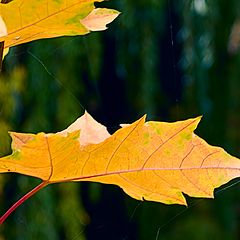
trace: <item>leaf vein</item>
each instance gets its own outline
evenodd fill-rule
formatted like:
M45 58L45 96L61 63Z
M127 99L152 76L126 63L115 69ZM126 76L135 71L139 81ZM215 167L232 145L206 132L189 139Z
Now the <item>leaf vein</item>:
M194 120L185 126L181 128L181 129L176 132L165 141L158 147L153 151L145 161L141 169L143 170L149 160L153 155L159 151L162 146L166 144L166 143L172 139L185 129L191 125L198 120L196 120L196 119Z

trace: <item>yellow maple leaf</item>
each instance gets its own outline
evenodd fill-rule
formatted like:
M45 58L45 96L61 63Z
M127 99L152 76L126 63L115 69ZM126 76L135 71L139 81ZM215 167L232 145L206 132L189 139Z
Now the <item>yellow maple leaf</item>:
M213 197L213 189L240 175L240 160L226 153L222 148L210 146L193 132L199 123L200 118L191 119L172 123L156 122L145 122L145 116L133 123L123 127L112 135L109 134L104 126L96 122L87 112L86 113L64 131L54 134L39 133L35 134L11 133L13 154L0 159L0 173L9 172L15 172L39 178L43 180L44 185L69 181L92 181L118 185L128 194L134 198L161 202L167 204L187 204L182 192L194 197Z
M54 0L15 0L7 4L0 4L0 15L5 23L7 30L7 34L4 36L0 36L0 42L5 41L4 45L6 49L13 46L38 39L58 37L59 36L66 36L83 35L88 33L91 31L98 31L106 29L106 24L110 23L118 16L119 12L111 9L101 8L96 9L94 6L94 2L100 2L105 0L62 0L58 1Z

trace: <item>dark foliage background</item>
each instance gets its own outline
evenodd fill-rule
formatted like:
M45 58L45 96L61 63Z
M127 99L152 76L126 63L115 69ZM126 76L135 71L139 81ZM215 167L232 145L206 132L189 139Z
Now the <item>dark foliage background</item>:
M6 131L11 130L22 132L54 132L64 129L87 109L96 120L106 125L111 133L117 129L120 123L133 122L147 112L150 120L174 121L200 115L204 116L197 133L211 144L223 147L233 155L240 157L240 55L239 51L240 37L240 5L238 0L188 0L184 1L158 0L114 0L99 5L119 9L122 13L107 31L92 33L83 37L67 37L38 41L12 48L4 63L0 81L0 156L10 153L10 139ZM93 183L68 183L52 185L44 189L14 212L1 228L0 239L52 239L80 240L87 239L117 239L121 240L178 239L224 239L235 240L240 239L240 209L239 205L240 195L239 184L216 190L216 200L188 198L189 208L175 205L169 206L158 203L137 201L129 197L118 187ZM11 174L1 174L0 179L0 208L1 214L18 199L37 184L38 180L28 177Z

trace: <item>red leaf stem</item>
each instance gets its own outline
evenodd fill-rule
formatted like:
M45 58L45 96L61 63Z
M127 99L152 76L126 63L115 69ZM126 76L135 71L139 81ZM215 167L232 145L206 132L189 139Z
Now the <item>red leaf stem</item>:
M48 182L41 182L40 184L36 186L36 187L26 194L13 205L1 216L0 221L0 225L4 224L3 223L12 212L28 199L33 195L43 188L47 185L48 185Z

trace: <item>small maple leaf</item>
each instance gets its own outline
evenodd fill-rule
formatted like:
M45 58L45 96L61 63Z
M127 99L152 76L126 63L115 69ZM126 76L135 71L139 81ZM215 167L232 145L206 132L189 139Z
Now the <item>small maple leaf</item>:
M39 39L56 37L61 36L68 36L83 35L88 33L91 31L98 31L106 29L106 25L114 20L119 14L119 12L115 10L103 8L94 8L94 2L100 2L105 0L84 0L86 1L78 0L59 1L51 0L15 0L7 4L0 4L0 16L5 23L7 32L4 36L1 34L2 28L0 31L0 42L4 40L4 45L5 49L20 44ZM1 21L0 23L0 28L1 28Z

